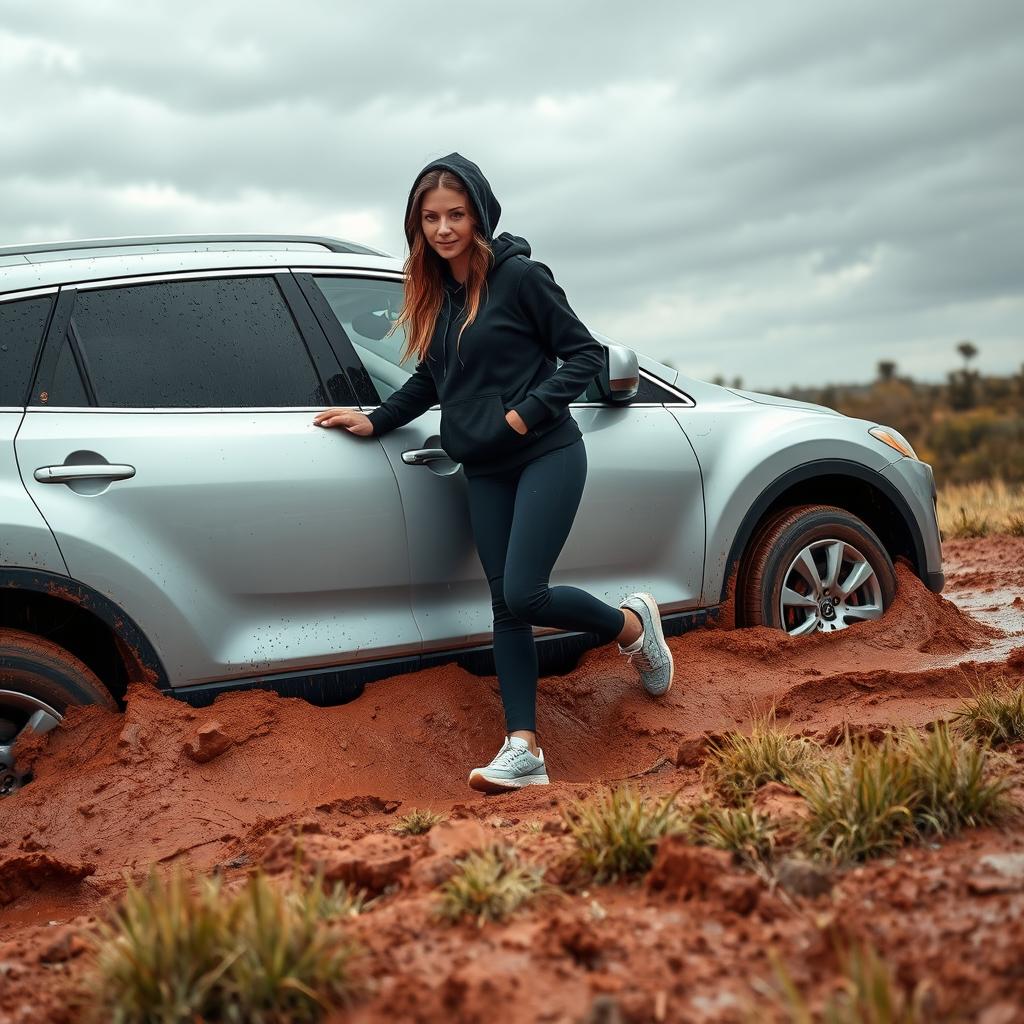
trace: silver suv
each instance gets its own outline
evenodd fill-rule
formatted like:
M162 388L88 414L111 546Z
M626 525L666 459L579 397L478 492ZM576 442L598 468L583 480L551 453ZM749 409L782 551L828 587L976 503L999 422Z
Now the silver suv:
M383 337L402 303L402 261L367 246L330 238L234 235L99 239L0 249L0 789L19 786L12 745L21 732L50 729L72 703L118 704L130 682L143 681L200 706L228 688L262 687L324 703L353 698L368 681L455 659L475 672L492 673L490 594L471 541L461 467L440 447L440 407L377 439L315 427L312 416L327 405L372 409L402 384L412 368L399 364L402 336ZM607 365L571 409L586 439L589 473L585 498L551 581L577 583L613 605L632 590L659 594L666 632L674 635L719 615L733 588L737 625L768 624L798 635L832 631L881 615L896 589L893 560L902 555L934 592L944 586L932 472L895 430L806 403L711 385L594 333L607 349ZM545 670L568 668L595 636L537 628L538 650Z

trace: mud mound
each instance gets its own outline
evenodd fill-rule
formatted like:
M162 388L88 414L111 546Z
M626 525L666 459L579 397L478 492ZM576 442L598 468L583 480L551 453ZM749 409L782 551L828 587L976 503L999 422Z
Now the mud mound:
M186 856L201 866L222 860L278 826L316 808L335 819L384 818L408 801L420 806L473 801L464 783L469 769L490 759L503 733L497 680L446 666L373 683L361 698L347 705L325 709L263 691L228 693L200 711L139 684L130 687L124 716L97 708L75 709L33 754L36 781L0 805L0 836L33 836L41 851L73 863L95 863L100 877ZM928 720L968 690L963 672L949 672L956 656L1000 634L928 590L900 563L898 595L886 617L830 636L791 637L768 628L699 630L670 639L678 674L668 696L650 699L613 645L586 652L574 673L541 680L538 725L552 778L567 784L615 780L672 767L683 738L740 727L774 704L795 723L825 730L841 722L869 724Z

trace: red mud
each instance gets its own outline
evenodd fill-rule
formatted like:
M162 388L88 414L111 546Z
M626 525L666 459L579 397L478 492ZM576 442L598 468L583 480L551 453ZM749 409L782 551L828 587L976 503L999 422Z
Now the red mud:
M1004 851L1021 843L1021 834L972 834L938 850L915 850L894 861L848 872L812 912L715 856L660 868L648 887L611 886L537 908L500 927L442 926L427 921L432 886L445 877L453 856L500 832L542 862L554 864L566 844L553 811L559 800L593 791L595 784L630 777L652 791L698 790L699 736L741 727L770 707L795 730L829 740L845 725L866 730L899 723L920 725L945 715L971 687L1000 677L1024 678L1024 607L1010 598L993 614L965 614L957 581L1024 594L1024 540L1003 537L945 545L949 599L932 594L899 562L897 600L884 619L829 636L791 638L767 628L698 630L669 640L677 667L673 689L658 701L647 696L613 646L586 652L574 672L541 680L538 725L553 786L502 797L482 798L464 785L469 768L489 760L503 736L497 682L449 665L375 683L351 705L325 709L263 692L227 694L200 711L135 683L122 716L98 708L76 710L33 752L36 780L0 805L0 1021L75 1020L66 998L79 981L81 958L38 962L54 943L54 924L80 928L123 887L122 874L183 859L196 869L239 871L256 862L275 870L289 864L298 832L311 862L373 891L398 889L352 925L370 949L375 992L344 1020L482 1020L513 998L522 1020L599 1020L601 997L625 1020L742 1020L743 1000L757 999L750 977L770 978L767 946L779 947L801 983L819 986L834 968L823 945L822 915L855 932L867 932L891 954L907 984L936 978L935 1006L980 1005L1024 996L1024 981L1009 961L1024 948L1024 887L979 895L968 884L979 849ZM462 820L454 832L399 839L388 832L395 811L428 806ZM679 882L678 874L707 873L706 884Z

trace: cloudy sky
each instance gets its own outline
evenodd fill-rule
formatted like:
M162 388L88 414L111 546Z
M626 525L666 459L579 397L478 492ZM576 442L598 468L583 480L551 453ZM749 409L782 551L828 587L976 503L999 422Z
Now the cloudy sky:
M562 0L407 2L176 0L0 0L0 177L0 244L126 234L255 231L338 234L405 255L401 220L411 180L428 160L456 149L482 166L503 206L499 228L527 237L588 325L700 378L725 375L761 389L872 378L878 359L895 359L902 372L937 381L958 362L956 342L974 339L984 372L1012 372L1024 361L1024 10L1019 0L699 3Z

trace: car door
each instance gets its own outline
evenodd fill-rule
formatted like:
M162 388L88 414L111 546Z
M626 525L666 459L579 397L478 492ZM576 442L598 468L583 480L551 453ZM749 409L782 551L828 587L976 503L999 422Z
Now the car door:
M420 639L409 601L407 541L400 496L390 463L378 443L339 444L338 436L311 423L315 412L327 405L354 404L349 385L290 273L238 271L167 275L83 284L62 290L16 447L24 483L50 525L73 577L101 591L135 619L162 657L172 686L272 676L392 656L418 655Z
M585 439L588 461L588 479L572 531L554 567L550 584L572 583L615 605L638 588L654 592L665 614L696 606L700 600L704 555L704 517L699 465L682 429L663 404L666 399L686 400L664 389L660 392L645 376L645 391L632 406L613 408L585 394L571 408ZM435 405L415 420L379 438L394 469L406 514L412 606L427 652L448 647L467 647L491 641L492 616L489 589L472 540L464 477L460 465L447 458L440 444L440 407ZM391 394L410 374L412 363L401 364L404 333L382 336L402 307L401 275L310 272L303 284L320 292L337 321L336 327L351 341L381 401ZM552 630L536 627L538 635Z

